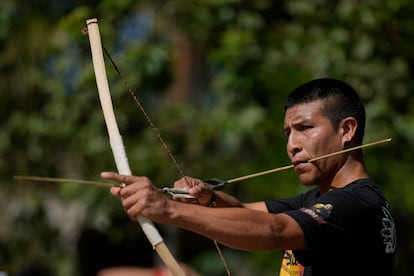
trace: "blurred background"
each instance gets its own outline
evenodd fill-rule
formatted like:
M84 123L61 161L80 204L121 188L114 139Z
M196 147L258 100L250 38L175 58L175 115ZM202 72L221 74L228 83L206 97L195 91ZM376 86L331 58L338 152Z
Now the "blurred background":
M414 5L408 0L373 0L365 1L343 0L246 0L150 1L110 0L99 1L41 0L35 1L1 0L0 9L0 270L10 275L95 275L103 268L117 266L157 267L160 263L138 225L127 218L118 201L104 188L67 183L57 184L15 181L14 175L30 175L98 180L101 171L116 170L109 144L97 92L88 38L81 32L89 18L98 17L103 46L108 50L166 141L185 174L207 179L214 177L228 179L288 164L283 133L283 99L291 89L310 79L327 76L344 80L356 88L366 105L368 115L365 143L392 136L392 143L365 150L366 163L371 175L381 186L392 205L398 232L397 275L413 275L414 232L414 92L413 78L414 62ZM108 76L116 114L133 173L150 176L159 187L171 186L180 176L126 88L107 59ZM227 275L212 241L176 228L157 225L174 255L204 275ZM226 191L246 201L292 196L304 191L293 171L286 171L227 186ZM221 246L233 275L276 275L280 267L281 252L251 253L231 249Z

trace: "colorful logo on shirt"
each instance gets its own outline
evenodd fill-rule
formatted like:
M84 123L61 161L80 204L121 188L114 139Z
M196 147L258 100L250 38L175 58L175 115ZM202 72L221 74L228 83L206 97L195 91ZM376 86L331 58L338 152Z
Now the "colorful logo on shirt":
M321 217L325 218L329 216L333 209L333 205L331 204L326 204L318 203L314 205L313 205L311 209L318 213Z
M321 224L325 224L326 222L324 219L328 217L332 211L333 209L333 205L331 204L316 203L310 208L306 208L304 207L300 209L303 212L309 215L313 218L319 223Z

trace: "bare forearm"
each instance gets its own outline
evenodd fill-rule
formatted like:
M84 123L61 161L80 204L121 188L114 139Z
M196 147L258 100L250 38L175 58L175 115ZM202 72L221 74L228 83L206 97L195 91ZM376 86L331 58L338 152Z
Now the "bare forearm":
M215 195L216 207L243 207L242 203L239 200L232 196L223 192L214 192Z
M227 246L238 249L253 251L265 251L277 249L277 232L274 226L275 220L271 214L251 210L243 208L207 208L195 205L190 206L180 203L174 202L171 206L168 220L164 223L172 224L215 240Z
M237 199L223 192L215 192L215 200L216 202L215 207L237 207L237 208L241 207L253 210L264 212L268 212L267 208L264 202L263 201L250 203L242 203Z
M120 198L124 209L131 218L135 219L138 215L142 215L155 222L174 225L200 234L215 240L227 246L239 249L255 251L262 251L278 249L302 249L306 247L302 230L293 218L285 214L268 214L265 204L261 202L249 204L242 204L234 198L223 193L217 193L217 206L223 205L228 208L212 208L170 200L165 197L151 182L147 177L128 176L105 172L101 174L103 178L117 181L126 185L123 187L111 187L111 193ZM211 191L206 191L211 195Z

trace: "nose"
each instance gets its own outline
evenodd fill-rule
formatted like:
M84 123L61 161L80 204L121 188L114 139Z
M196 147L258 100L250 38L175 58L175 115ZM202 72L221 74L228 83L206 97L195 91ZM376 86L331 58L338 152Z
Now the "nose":
M288 137L287 146L287 152L290 158L294 156L299 152L302 150L302 145L301 147L300 139L298 139L297 134L296 136L292 131Z

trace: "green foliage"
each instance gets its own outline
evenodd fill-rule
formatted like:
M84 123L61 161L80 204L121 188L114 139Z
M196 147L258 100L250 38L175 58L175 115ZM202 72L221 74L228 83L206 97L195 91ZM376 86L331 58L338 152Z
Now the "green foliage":
M357 89L366 105L368 116L366 142L389 137L394 138L391 144L366 151L366 162L372 177L377 180L390 200L397 218L397 226L410 227L414 211L413 170L414 126L412 78L414 51L412 47L414 32L411 16L414 8L408 0L381 1L309 1L301 0L279 1L206 0L200 1L86 1L82 6L70 1L42 1L35 3L24 1L3 0L0 4L0 83L2 99L0 103L0 214L0 269L14 273L31 260L47 261L58 275L77 275L76 242L83 228L94 228L120 240L126 224L116 224L125 217L118 202L105 189L81 187L69 184L55 185L15 182L11 176L23 174L91 179L97 179L100 171L115 169L97 96L88 40L81 32L87 18L98 16L103 43L120 68L186 174L206 179L213 177L228 179L288 164L285 152L285 139L282 132L284 97L292 88L311 78L329 76L345 80ZM159 187L171 185L180 175L117 74L106 59L115 110L134 174L149 175ZM228 186L226 191L249 202L268 198L291 196L304 191L292 170ZM244 261L247 273L264 275L278 269L279 253L243 253L233 250L225 252L234 263ZM400 231L397 275L411 275L409 259L414 251L411 233L405 228ZM206 274L224 273L220 263L209 262L211 255L207 249L187 261Z

